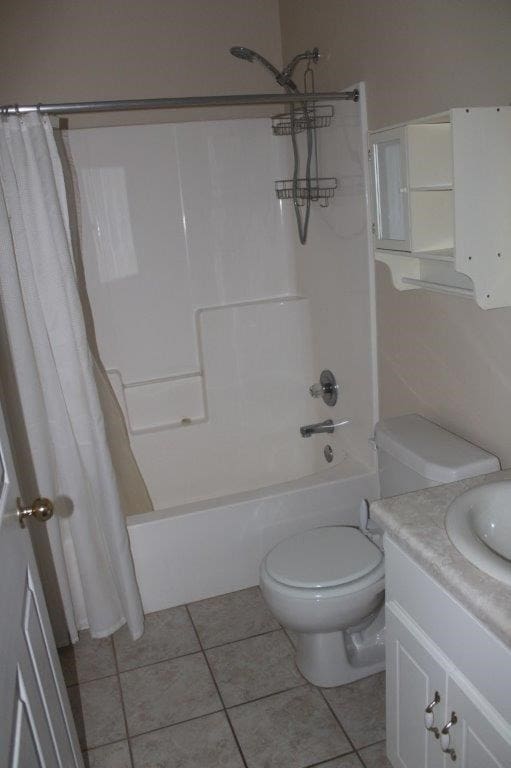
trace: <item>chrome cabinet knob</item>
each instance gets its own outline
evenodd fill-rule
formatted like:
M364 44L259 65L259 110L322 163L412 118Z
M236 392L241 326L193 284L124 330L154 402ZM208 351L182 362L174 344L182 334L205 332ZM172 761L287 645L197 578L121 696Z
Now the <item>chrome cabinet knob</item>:
M435 691L434 699L428 705L425 710L424 718L424 722L426 730L431 731L437 740L441 736L438 728L434 726L434 713L433 711L435 706L440 703L441 698L439 692Z
M29 517L33 517L40 522L46 522L53 516L53 503L47 498L39 497L34 500L30 506L24 506L20 498L17 499L17 515L21 527L25 529L25 519Z

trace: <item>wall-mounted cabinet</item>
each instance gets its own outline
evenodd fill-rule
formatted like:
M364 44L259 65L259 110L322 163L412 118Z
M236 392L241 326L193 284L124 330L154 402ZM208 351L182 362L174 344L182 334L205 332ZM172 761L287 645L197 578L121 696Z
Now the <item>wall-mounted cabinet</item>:
M458 109L403 125L369 134L373 176L373 225L375 257L389 266L395 287L401 290L419 288L474 297L482 308L511 306L511 107Z

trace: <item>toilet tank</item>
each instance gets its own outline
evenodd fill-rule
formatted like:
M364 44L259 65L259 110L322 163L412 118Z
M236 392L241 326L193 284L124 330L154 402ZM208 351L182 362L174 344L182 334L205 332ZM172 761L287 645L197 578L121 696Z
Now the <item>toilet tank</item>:
M378 454L378 466L381 497L384 498L466 478L500 470L500 463L498 458L479 447L453 434L423 417L417 414L409 414L381 420L375 427L375 441Z

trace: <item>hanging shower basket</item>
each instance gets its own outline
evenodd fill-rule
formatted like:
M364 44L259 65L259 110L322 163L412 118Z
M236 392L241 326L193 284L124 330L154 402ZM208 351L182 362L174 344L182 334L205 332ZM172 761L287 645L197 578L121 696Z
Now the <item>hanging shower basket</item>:
M319 201L327 205L329 201L334 195L337 188L337 178L315 178L311 179L310 188L308 188L307 179L300 177L297 181L297 187L296 194L299 204L303 204L308 198L312 201ZM279 200L284 200L293 199L293 179L275 181L275 187L276 195Z
M330 126L334 115L334 109L332 105L326 104L315 104L308 107L306 115L303 109L296 109L295 112L294 124L296 133L302 132L307 129L307 114L312 129L322 128ZM283 136L287 136L291 135L292 131L291 117L289 112L276 115L272 118L272 130L274 135Z

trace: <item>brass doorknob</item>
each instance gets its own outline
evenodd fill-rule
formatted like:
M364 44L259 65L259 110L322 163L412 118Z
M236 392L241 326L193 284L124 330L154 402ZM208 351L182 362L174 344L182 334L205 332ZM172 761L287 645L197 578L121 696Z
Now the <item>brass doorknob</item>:
M53 514L53 503L48 498L38 497L32 503L32 505L25 507L19 497L17 500L17 515L21 527L25 529L25 518L33 517L40 522L45 522L51 518Z

